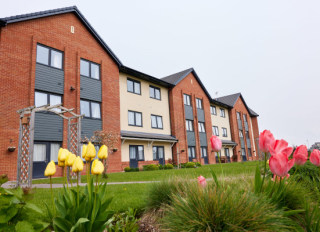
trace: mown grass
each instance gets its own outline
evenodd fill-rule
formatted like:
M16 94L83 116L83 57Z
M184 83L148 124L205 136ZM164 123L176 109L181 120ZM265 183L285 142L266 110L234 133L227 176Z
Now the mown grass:
M211 165L204 165L200 167L193 169L180 169L164 170L150 171L130 172L108 173L108 177L107 182L121 182L144 181L159 181L168 179L173 177L177 177L190 178L190 179L195 178L201 175L207 178L212 176L211 175L210 169L213 169L217 176L221 176L221 168L219 164L215 164ZM227 177L253 176L258 161L250 161L252 162L234 163L228 163L222 164L224 175ZM33 180L33 184L48 184L50 180L46 179L40 179L36 180ZM56 178L53 178L53 183L63 183L64 179L60 177ZM81 177L81 182L84 183L86 182L86 177L85 175Z

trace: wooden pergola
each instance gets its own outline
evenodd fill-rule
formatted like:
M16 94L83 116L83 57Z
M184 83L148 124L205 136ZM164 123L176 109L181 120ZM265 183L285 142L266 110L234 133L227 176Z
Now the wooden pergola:
M35 117L35 112L50 112L56 114L64 119L68 120L68 138L67 145L69 151L79 156L81 151L80 143L81 141L81 119L84 115L79 115L72 112L75 109L68 109L62 106L62 104L59 104L51 106L50 105L38 106L40 107L32 106L16 111L20 116L19 138L19 142L17 164L17 186L26 186L31 187L32 185L33 156L34 152L34 139ZM70 113L70 117L66 116L67 113Z

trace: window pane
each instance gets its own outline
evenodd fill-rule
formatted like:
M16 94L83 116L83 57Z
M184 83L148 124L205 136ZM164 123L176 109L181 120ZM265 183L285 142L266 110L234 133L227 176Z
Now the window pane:
M51 143L50 146L50 161L53 160L54 162L58 162L58 153L60 146L60 144L56 143Z
M132 146L130 146L129 149L129 155L130 159L136 159L136 147Z
M130 112L129 110L128 115L128 121L129 125L134 125L135 124L134 121L134 112Z
M80 113L85 115L86 117L90 117L90 115L89 102L85 101L82 101L81 99L80 104Z
M157 117L157 122L158 128L162 128L163 127L162 122L162 117Z
M89 77L89 62L82 60L80 60L80 75L86 76Z
M159 159L163 159L164 157L164 148L162 147L158 147L158 151Z
M140 94L140 83L136 82L134 82L134 92L138 94Z
M139 160L144 160L143 147L144 146L138 146L138 154Z
M97 103L91 102L92 117L95 118L101 118L100 105L101 104Z
M136 118L136 125L138 126L142 126L142 114L141 113L137 113L135 114Z
M37 59L36 57L37 62L42 64L49 65L49 49L38 45L37 48Z
M152 114L151 119L151 123L153 128L156 128L157 127L157 123L156 116L153 116Z
M188 149L188 157L192 157L191 150L190 146Z
M184 93L183 98L185 106L187 103L186 99L186 95Z
M160 100L160 90L159 89L155 89L155 98Z
M37 107L45 105L47 105L47 94L39 92L35 92L35 106Z
M150 96L151 98L155 98L154 88L152 87L149 88Z
M187 119L186 122L186 130L189 131L189 124Z
M203 148L203 151L204 157L207 157L207 149L205 148Z
M44 144L34 144L34 150L33 161L45 161L46 159L46 145Z
M61 69L62 67L62 53L54 50L51 50L51 66L57 68Z
M61 96L54 95L50 95L50 103L51 107L53 105L61 104ZM58 109L52 109L58 112L62 111L59 109Z
M133 92L133 81L129 80L127 80L127 91L132 92Z
M153 147L153 160L157 160L157 147Z
M91 77L95 79L100 79L100 66L96 64L91 63Z

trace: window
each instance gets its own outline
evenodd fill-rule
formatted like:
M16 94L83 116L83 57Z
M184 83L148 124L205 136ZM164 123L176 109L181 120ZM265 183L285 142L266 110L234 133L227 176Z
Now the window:
M153 160L165 159L164 158L164 147L162 146L153 146Z
M80 113L84 115L86 117L90 118L101 119L101 116L100 103L84 100L80 100Z
M242 148L241 151L242 156L246 156L246 152L244 148Z
M87 60L81 59L80 62L80 75L88 77L99 80L100 78L100 65Z
M195 150L195 147L194 146L190 146L188 147L188 151L189 161L191 157L191 159L194 159L196 158Z
M52 67L60 69L62 69L63 52L44 46L38 44L37 47L37 53L36 62L42 64Z
M163 129L162 116L152 115L151 116L151 126L152 128Z
M207 157L207 147L201 147L200 149L201 153L201 157L203 158Z
M243 114L243 118L245 123L247 123L247 119L245 114Z
M220 115L221 117L225 117L225 110L221 108L220 109Z
M34 154L33 161L38 162L48 162L52 160L56 163L58 162L58 153L61 146L61 143L55 142L43 142L35 141L34 144Z
M216 107L215 106L211 106L210 109L212 115L216 115L217 114L216 111Z
M135 159L140 161L144 161L144 146L142 145L129 145L129 155L130 159Z
M203 109L202 104L202 100L197 98L196 99L196 107L199 109Z
M251 148L248 148L248 153L249 157L253 157L252 156Z
M224 151L225 149L225 155L226 157L230 157L229 148L225 148Z
M142 113L133 111L128 111L128 124L131 126L137 126L142 127Z
M219 136L219 131L217 126L213 126L213 135L218 136Z
M237 118L237 120L241 120L241 117L240 112L236 112Z
M193 126L193 121L191 120L186 120L186 131L194 131Z
M150 98L161 100L160 88L155 87L151 86L149 86Z
M61 104L61 101L62 97L58 95L42 92L37 92L36 90L35 95L35 105L36 107L43 106L48 104L52 106L54 105ZM62 111L59 109L58 109L52 109L58 112Z
M250 140L249 132L247 131L245 133L247 141L248 140Z
M226 128L222 128L222 133L223 131L222 135L223 137L227 137L227 129Z
M139 94L140 96L141 92L141 83L138 81L131 79L128 78L127 81L127 91L132 93Z
M199 132L201 132L205 133L205 124L202 122L198 122L198 128Z
M184 97L184 103L185 105L189 105L190 107L191 103L191 99L190 95L185 94L183 95Z
M243 133L240 129L239 131L239 137L242 138L243 138Z
M50 143L50 161L52 160L57 163L58 161L58 153L61 146L61 144L59 143Z

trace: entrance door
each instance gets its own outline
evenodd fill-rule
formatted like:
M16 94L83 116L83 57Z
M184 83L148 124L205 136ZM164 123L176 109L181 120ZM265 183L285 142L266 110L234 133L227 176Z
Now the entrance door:
M129 146L129 150L130 164L130 168L137 168L138 166L138 156L136 146Z
M165 158L164 151L164 147L157 147L158 154L159 164L164 165L165 165Z
M201 147L201 155L204 160L204 164L208 164L208 160L207 149L206 147Z

